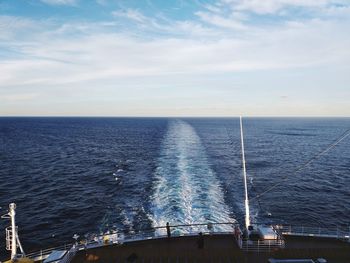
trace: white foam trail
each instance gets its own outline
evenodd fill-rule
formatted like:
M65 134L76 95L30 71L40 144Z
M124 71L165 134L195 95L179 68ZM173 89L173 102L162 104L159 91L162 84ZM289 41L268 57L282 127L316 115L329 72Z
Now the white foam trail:
M150 216L153 221L154 226L163 226L168 222L171 224L187 224L213 222L232 222L236 220L230 216L230 211L224 200L222 188L208 162L204 147L199 137L191 125L183 121L174 121L169 124L167 133L164 139L159 160L159 164L156 170L152 200L152 215ZM215 230L224 230L228 227L222 226L217 226ZM183 232L190 231L194 229L188 229Z

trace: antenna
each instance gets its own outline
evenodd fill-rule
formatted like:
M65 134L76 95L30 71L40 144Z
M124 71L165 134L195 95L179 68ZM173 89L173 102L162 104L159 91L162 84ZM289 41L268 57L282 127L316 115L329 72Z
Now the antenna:
M246 172L245 157L244 146L243 131L242 118L240 115L240 125L241 143L242 160L243 168L244 183L245 191L245 225L247 230L250 225L250 220L249 213L250 215L249 208L248 192L247 185L247 177Z
M15 203L11 203L10 205L9 203L9 213L8 213L0 217L3 218L7 218L11 220L11 226L7 227L6 230L6 249L11 251L11 260L14 261L18 258L17 249L19 247L22 254L22 256L24 256L24 252L18 236L18 227L16 226L15 219L16 211L15 213L16 208L16 204Z

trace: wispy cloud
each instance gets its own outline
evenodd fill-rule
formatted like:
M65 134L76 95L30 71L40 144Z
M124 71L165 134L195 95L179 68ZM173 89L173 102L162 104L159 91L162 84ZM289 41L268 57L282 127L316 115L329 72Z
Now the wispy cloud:
M126 9L125 11L121 10L115 11L112 12L112 15L116 17L121 17L136 21L137 22L144 22L149 19L140 12L140 11L133 9Z
M221 15L217 15L215 11L215 13L204 12L200 11L195 13L200 19L206 23L211 24L215 26L233 29L240 30L247 29L247 28L242 22L231 16L229 17L225 17Z
M37 33L30 44L18 44L20 49L23 54L23 58L3 60L0 66L1 72L6 72L2 78L2 85L22 85L30 83L39 83L54 84L82 81L88 81L95 79L150 75L154 76L168 74L214 74L218 72L229 72L289 68L308 67L346 60L350 61L349 51L345 47L350 44L350 37L343 34L347 26L332 22L315 20L307 23L290 23L271 29L251 28L242 38L230 37L225 30L214 38L198 39L190 37L190 32L187 38L156 38L145 40L140 39L126 33L98 33L94 24L84 24L85 29L82 34L64 38L54 31ZM82 25L65 25L66 32L73 31ZM192 32L196 25L182 26L182 30ZM201 25L196 33L201 35Z
M38 21L36 21L32 19L15 16L4 15L0 15L0 39L3 40L7 40L19 42L23 33L33 32L34 31L35 32L41 28L42 24Z
M222 0L210 5L205 5L193 12L191 18L174 18L161 13L150 16L140 9L126 8L113 11L108 19L96 21L81 20L77 19L63 23L54 19L45 20L12 16L0 16L0 48L0 95L4 101L27 100L35 99L69 90L73 96L82 96L91 99L90 95L99 96L120 93L131 97L142 93L136 92L141 86L153 87L146 91L150 98L159 96L161 86L169 93L161 96L168 98L171 93L169 83L188 90L200 87L212 94L217 86L231 86L231 77L240 74L250 74L254 76L270 73L274 76L287 69L293 71L303 69L312 71L318 68L328 67L347 68L350 63L350 35L346 34L350 25L350 4L346 5L341 1L322 0L317 2L304 0L263 1L243 0ZM291 7L318 9L304 18L285 16L279 12ZM76 1L47 1L65 4L76 4ZM247 80L242 86L256 85L254 80ZM277 100L281 93L278 86L274 87ZM194 89L190 97L200 96L198 91ZM284 97L296 98L283 90ZM218 102L225 100L225 96L217 95ZM219 79L221 84L216 84L211 79ZM253 94L259 93L256 87ZM265 19L263 24L259 19ZM272 89L270 84L266 89ZM158 88L156 93L152 88ZM257 17L251 13L258 13Z
M52 5L76 5L78 1L79 0L40 0L44 3Z
M312 0L266 0L262 1L258 0L222 0L222 3L230 5L231 9L237 10L250 11L259 14L273 14L287 8L295 7L306 8L323 8L329 6L336 6L349 5L348 1L344 0L320 0L316 1Z

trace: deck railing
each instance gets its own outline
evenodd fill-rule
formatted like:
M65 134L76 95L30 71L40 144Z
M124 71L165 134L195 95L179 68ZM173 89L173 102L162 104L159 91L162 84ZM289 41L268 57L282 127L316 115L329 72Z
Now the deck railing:
M60 260L59 263L67 263L71 262L71 261L74 257L77 251L78 250L76 246L72 246L65 256L64 255L63 259Z
M256 240L258 241L244 240L242 242L242 250L249 252L264 253L278 250L285 247L285 244L283 239L280 239L276 240Z
M78 250L82 250L103 245L107 245L152 239L162 238L167 237L167 226L158 226L145 229L137 229L133 231L114 231L99 235L90 235L90 237L75 244L68 244L27 254L27 257L37 260L43 260L48 257L51 252L55 250L69 250L60 263L68 263ZM302 226L284 225L274 225L276 232L281 236L276 240L261 240L257 241L245 240L238 240L236 235L237 244L244 250L248 252L269 252L284 247L283 235L308 236L335 238L350 241L349 233L350 228L342 227L327 228ZM222 223L210 223L169 225L171 237L184 236L196 236L200 231L203 235L218 234L235 234L235 228L239 227L238 222L226 222Z
M90 235L90 237L75 244L72 243L54 247L26 254L27 257L37 261L43 261L55 250L68 250L67 254L61 259L60 263L69 263L77 251L100 246L102 245L106 245L151 239L154 239L167 237L167 226L158 226L152 228L133 230L135 231L111 231L104 234L96 235ZM218 223L214 223L183 224L171 225L170 226L171 237L190 236L198 235L200 231L203 235L214 234L233 234L235 228L239 224L236 222L230 222Z
M40 261L43 260L49 256L52 252L52 251L57 250L67 250L71 248L72 248L73 244L64 244L64 245L53 247L46 249L26 254L26 257L30 258L36 261Z
M162 238L167 237L167 226L158 226L151 228L146 229L131 231L116 231L102 235L98 235L92 236L86 240L82 242L85 246L89 247L94 246L105 243L121 243L133 241L152 239ZM227 222L223 223L207 223L189 224L185 224L169 225L169 228L171 237L186 236L192 236L197 235L202 232L203 235L214 234L233 234L236 229L234 228L238 226L237 222Z
M341 226L329 227L320 227L306 226L284 225L277 225L276 228L278 228L284 236L285 235L302 236L317 237L334 238L339 239L346 240L350 242L350 227Z

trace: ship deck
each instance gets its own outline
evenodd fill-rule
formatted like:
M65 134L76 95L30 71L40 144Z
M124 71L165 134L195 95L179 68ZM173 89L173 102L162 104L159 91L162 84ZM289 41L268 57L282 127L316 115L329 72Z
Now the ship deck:
M94 262L99 263L139 262L150 263L162 262L163 263L197 262L210 263L218 262L234 263L239 262L252 263L268 262L268 258L306 258L310 259L325 258L328 263L350 263L350 243L335 239L311 237L293 237L287 236L285 242L285 248L271 252L262 251L258 252L245 252L239 248L232 234L213 234L203 236L203 248L198 247L199 236L185 236L166 238L162 238L129 242L122 244L116 244L93 248L78 251L72 261L74 263Z

